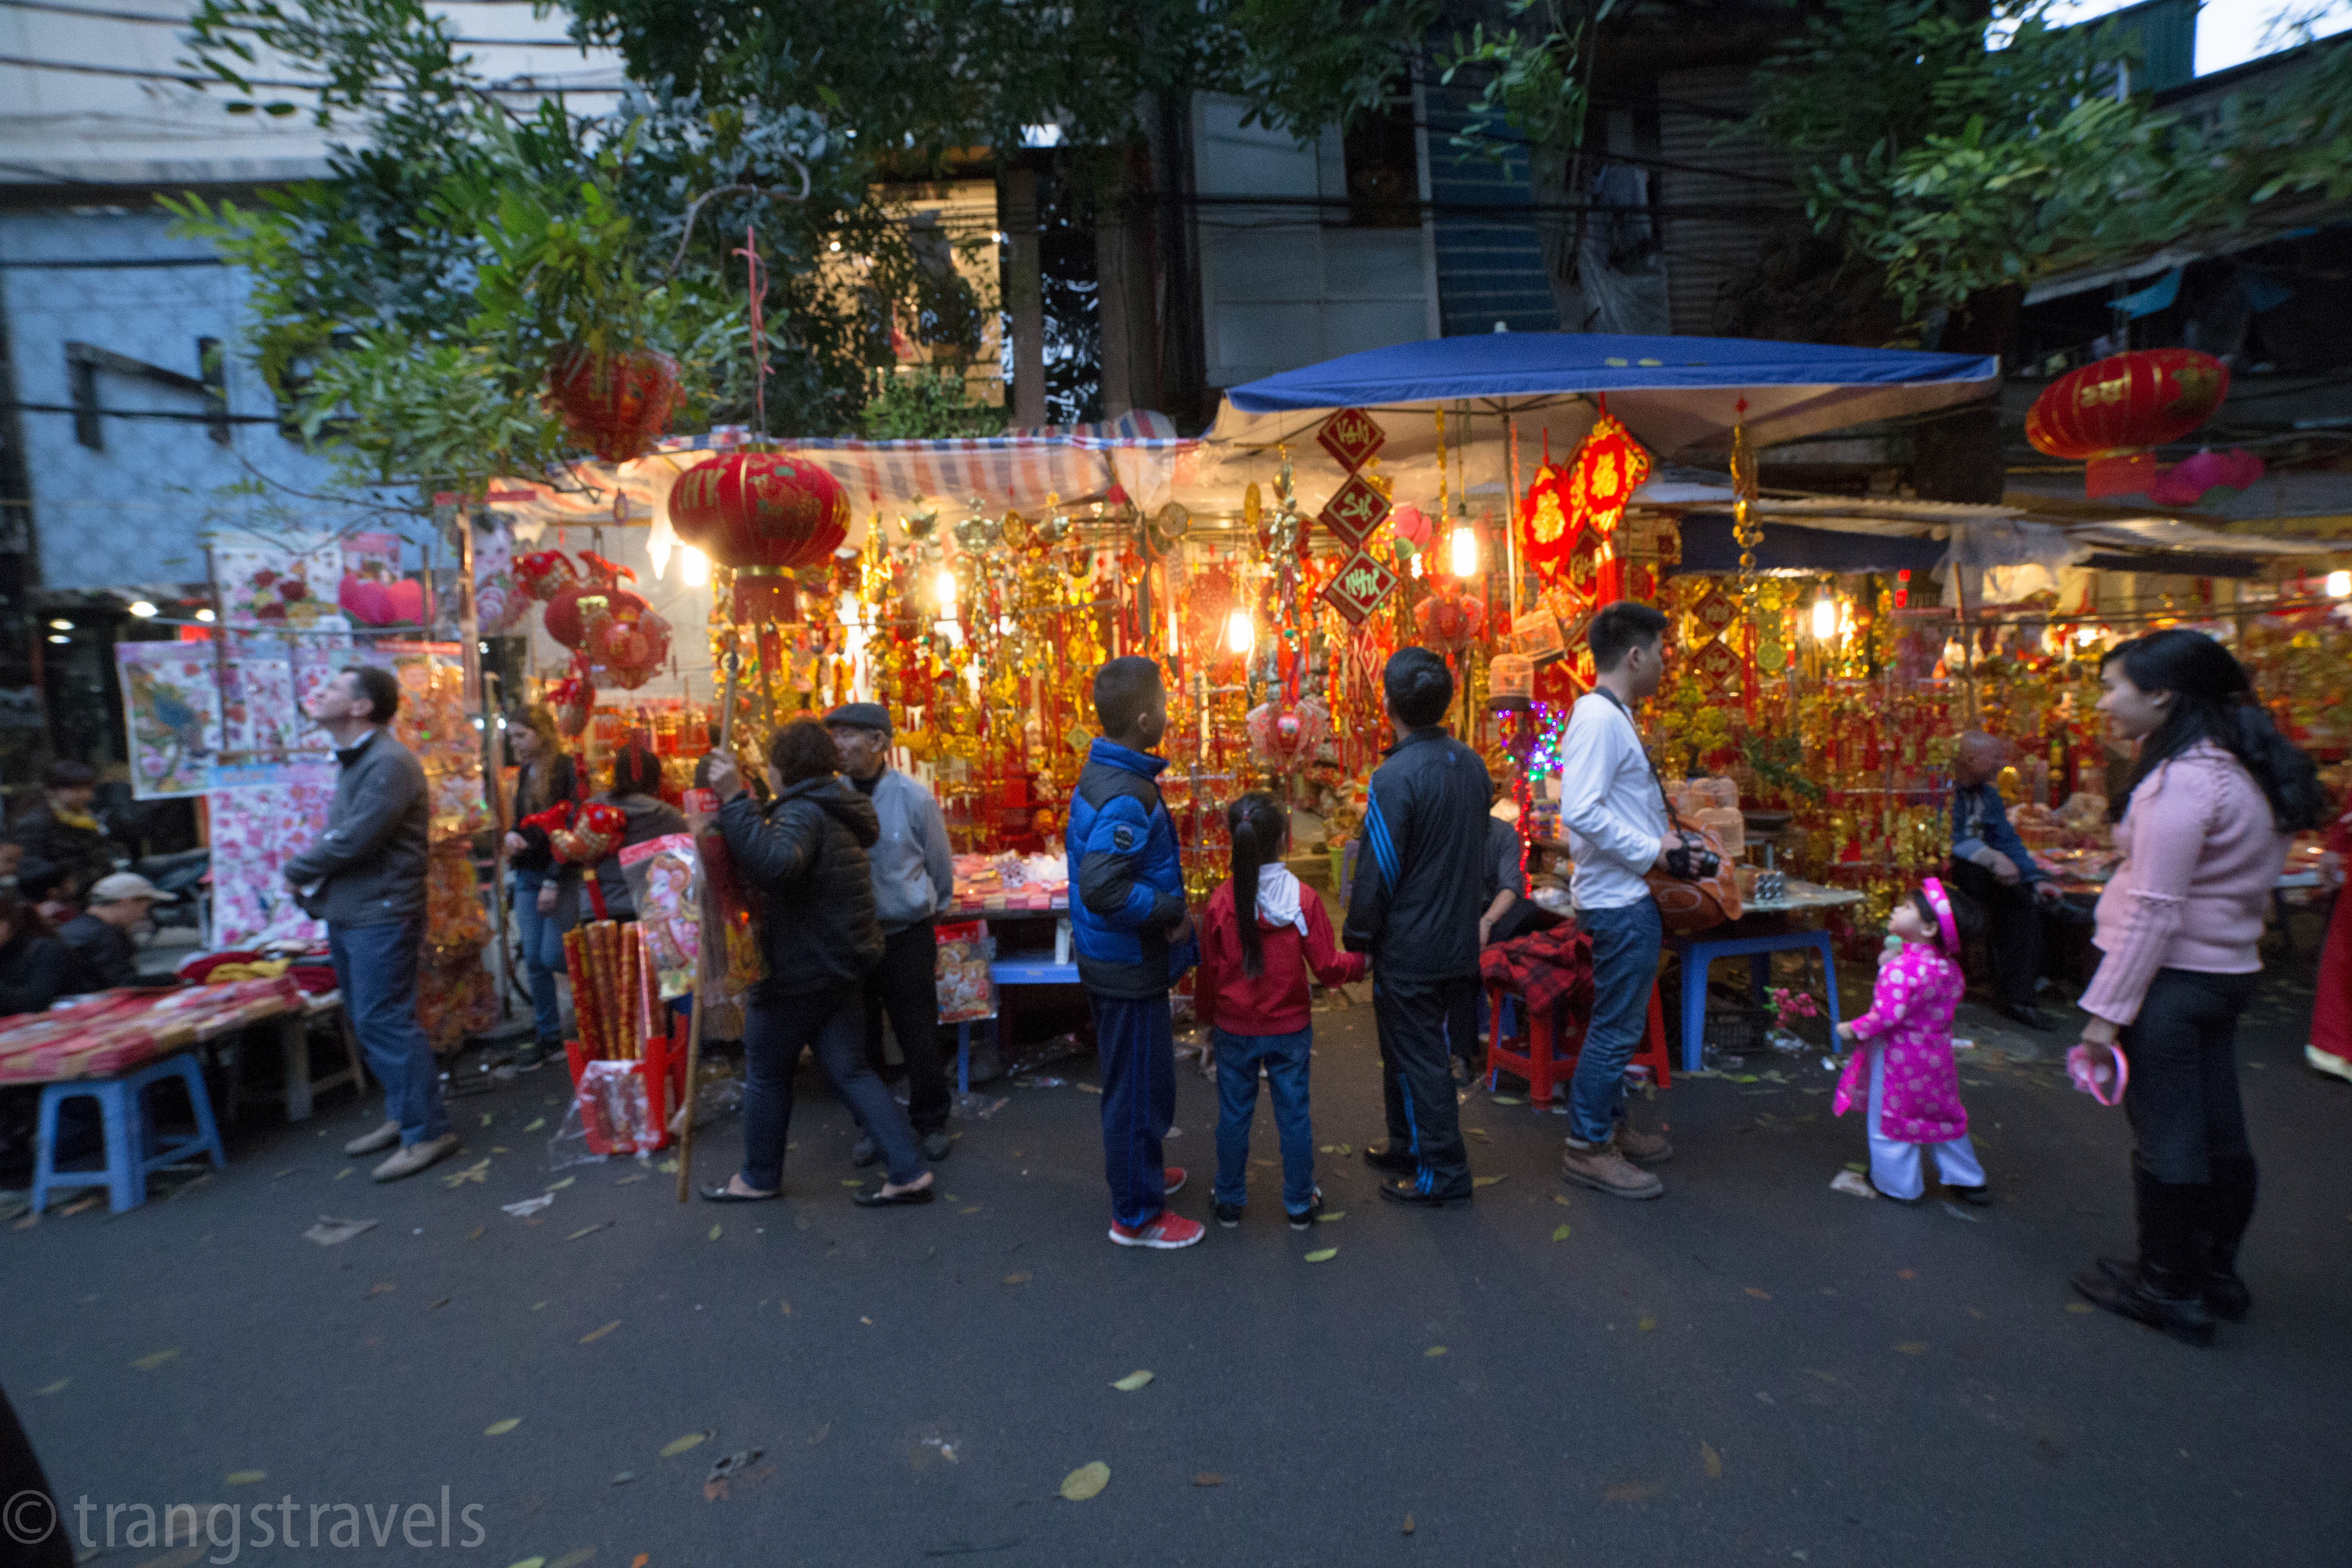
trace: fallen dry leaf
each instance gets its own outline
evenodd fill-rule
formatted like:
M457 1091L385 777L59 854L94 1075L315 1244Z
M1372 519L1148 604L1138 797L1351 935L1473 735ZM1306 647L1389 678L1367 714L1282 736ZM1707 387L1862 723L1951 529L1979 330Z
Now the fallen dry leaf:
M1561 1206L1569 1206L1570 1201L1566 1195L1561 1194L1553 1194L1552 1202Z
M465 1238L468 1242L479 1239L486 1232L486 1226L478 1226Z
M511 1568L545 1568L546 1560L543 1555L536 1555L520 1560L509 1567Z
M1503 1095L1494 1095L1490 1097L1492 1104L1517 1106L1524 1103L1523 1100L1518 1097Z
M225 1477L225 1483L231 1486L242 1486L257 1484L267 1479L266 1471L256 1469L232 1471Z
M1720 1454L1703 1440L1700 1446L1700 1456L1703 1468L1708 1479L1720 1479L1723 1474L1723 1463Z
M1639 1318L1636 1324L1637 1331L1654 1331L1656 1327L1656 1320L1653 1317L1645 1317Z
M390 1282L378 1282L370 1289L366 1295L369 1299L396 1290L396 1284Z
M1916 1341L1898 1343L1893 1347L1899 1354L1916 1355L1924 1353L1928 1347L1927 1342Z
M138 1563L136 1568L190 1568L207 1555L212 1550L208 1542L201 1541Z
M566 1176L545 1186L543 1191L551 1193L562 1190L574 1184L577 1178L573 1176Z
M545 1118L541 1117L533 1120L521 1130L526 1133L534 1132L544 1127L545 1123Z
M1060 1497L1072 1501L1082 1501L1094 1498L1105 1489L1110 1477L1109 1468L1102 1461L1094 1461L1075 1469L1063 1479L1058 1489Z
M1551 1240L1556 1243L1565 1241L1570 1237L1572 1227L1569 1223L1563 1223L1555 1227L1551 1235Z
M1013 1286L1026 1284L1034 1279L1032 1272L1023 1271L1006 1275L1003 1281L1005 1285Z
M793 1310L789 1300L780 1300L781 1315L791 1316Z
M630 1568L646 1568L650 1562L650 1554L640 1552L632 1561Z
M1122 1392L1133 1392L1140 1389L1153 1381L1155 1374L1147 1370L1139 1370L1111 1383L1110 1387Z
M332 1180L339 1181L348 1177L352 1173L352 1167L347 1166L338 1170Z
M1337 1256L1337 1247L1330 1247L1311 1251L1304 1255L1304 1261L1313 1264L1328 1262Z
M1401 1534L1411 1535L1415 1532L1416 1527L1413 1516L1408 1512L1403 1518L1401 1528Z
M1443 1345L1433 1345L1424 1350L1423 1354L1425 1359L1432 1359L1444 1356L1447 1352L1447 1347Z
M317 1223L302 1233L303 1238L322 1246L333 1246L348 1241L376 1226L378 1222L372 1219L344 1219L322 1215Z
M427 1311L436 1310L450 1303L453 1298L445 1296L435 1300L428 1304Z
M710 1228L708 1234L708 1238L712 1241L719 1240L724 1227L721 1224L714 1224Z
M1507 1179L1507 1173L1474 1177L1474 1189L1490 1186L1500 1183Z
M2096 1310L2088 1303L2076 1301L2067 1303L2064 1310L2069 1313L2085 1315L2091 1314Z
M483 1435L494 1436L506 1435L515 1429L520 1423L520 1417L509 1417L495 1421L486 1427Z
M673 1440L660 1450L660 1457L667 1458L685 1453L700 1445L715 1433L712 1429L682 1436Z
M1225 1479L1223 1475L1213 1472L1199 1472L1192 1479L1192 1484L1197 1487L1215 1487L1224 1485Z
M1906 1268L1897 1271L1897 1278L1906 1280L1913 1279L1916 1278L1916 1270Z
M604 1337L621 1326L621 1321L615 1320L581 1337L579 1342L584 1344Z
M1318 1215L1318 1223L1333 1223L1342 1220L1346 1217L1346 1211L1327 1211Z
M131 1364L137 1370L151 1372L157 1369L180 1356L182 1352L178 1346L153 1352L134 1360Z
M614 1222L608 1220L585 1226L567 1236L565 1242L575 1241L610 1226Z
M1768 1300L1773 1299L1769 1292L1755 1287L1746 1287L1745 1293L1758 1300Z
M1602 1489L1603 1500L1624 1503L1641 1502L1658 1495L1664 1489L1661 1484L1648 1481L1625 1481L1611 1484Z
M36 1396L44 1396L52 1395L62 1391L68 1386L71 1381L70 1377L59 1379L46 1386L36 1391Z

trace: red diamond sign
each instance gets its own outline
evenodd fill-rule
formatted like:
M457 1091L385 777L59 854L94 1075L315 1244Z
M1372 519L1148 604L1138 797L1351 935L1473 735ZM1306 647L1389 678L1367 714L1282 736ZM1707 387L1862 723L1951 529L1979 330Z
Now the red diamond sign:
M1719 640L1710 640L1691 661L1692 671L1705 686L1719 690L1727 689L1742 677L1743 668L1739 658Z
M1385 435L1362 409L1348 408L1335 413L1321 427L1317 440L1343 468L1353 473L1384 444Z
M1388 499L1359 474L1351 474L1327 503L1319 516L1327 528L1350 548L1359 550L1374 529L1388 516L1391 507Z
M1360 625L1393 591L1399 580L1393 570L1359 549L1340 568L1321 596L1353 626Z

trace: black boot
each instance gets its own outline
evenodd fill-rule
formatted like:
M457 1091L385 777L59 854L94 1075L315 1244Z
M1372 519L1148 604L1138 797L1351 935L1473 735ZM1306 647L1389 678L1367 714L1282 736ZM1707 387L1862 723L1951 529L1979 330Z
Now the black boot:
M2236 1254L2255 1206L2258 1183L2256 1163L2251 1155L2210 1157L2210 1242L2203 1296L2215 1315L2234 1322L2244 1321L2251 1305L2250 1292L2236 1270Z
M2210 1198L2207 1185L2165 1184L2135 1164L2134 1176L2139 1252L2137 1267L2126 1278L2117 1279L2095 1265L2073 1278L2073 1288L2096 1306L2159 1329L2183 1343L2210 1346L2215 1334L2213 1318L2202 1296L2210 1243L2208 1223Z

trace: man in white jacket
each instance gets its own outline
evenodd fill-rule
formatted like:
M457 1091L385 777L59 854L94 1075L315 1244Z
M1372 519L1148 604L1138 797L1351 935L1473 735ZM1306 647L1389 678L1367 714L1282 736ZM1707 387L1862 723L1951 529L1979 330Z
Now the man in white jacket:
M868 851L877 918L886 942L883 956L865 985L867 1056L878 1077L883 1073L882 1026L886 1010L905 1060L909 1091L908 1118L929 1160L942 1160L952 1147L946 1130L951 1104L939 1038L936 983L937 943L933 921L952 901L953 858L940 808L929 789L887 763L893 738L888 710L879 704L860 702L839 706L824 717L853 786L874 801L882 837ZM872 1164L881 1153L871 1135L862 1135L853 1149L854 1164Z
M1597 679L1596 690L1577 700L1561 748L1559 800L1574 864L1571 887L1579 926L1591 936L1595 988L1593 1011L1570 1089L1571 1134L1563 1161L1564 1180L1614 1196L1645 1200L1664 1194L1660 1178L1639 1166L1664 1161L1673 1152L1664 1136L1637 1131L1625 1121L1623 1072L1643 1034L1663 942L1663 922L1643 877L1665 858L1669 828L1663 792L1632 715L1634 706L1654 694L1661 682L1664 616L1649 605L1624 600L1603 608L1588 633Z

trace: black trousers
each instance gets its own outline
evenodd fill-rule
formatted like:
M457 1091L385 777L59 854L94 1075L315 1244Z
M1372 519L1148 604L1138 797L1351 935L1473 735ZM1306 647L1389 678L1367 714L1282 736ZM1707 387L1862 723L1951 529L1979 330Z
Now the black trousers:
M882 958L865 981L865 1041L867 1058L878 1076L885 1066L883 1023L886 1010L906 1063L909 1090L908 1119L919 1135L943 1131L950 1116L950 1097L939 1041L936 978L937 943L934 927L927 921L887 934Z
M1404 981L1388 977L1374 970L1374 1005L1382 1068L1383 1094L1390 1149L1412 1151L1421 1164L1416 1179L1423 1191L1450 1197L1468 1195L1473 1184L1459 1121L1455 1086L1450 1069L1445 1020L1459 998L1475 999L1477 981L1468 976L1433 981Z
M2021 881L2005 885L1990 871L1971 862L1957 861L1950 866L1950 877L1958 889L1983 907L1996 994L2003 1005L2032 1005L2042 972L2042 911L2031 888Z
M2259 981L2258 973L2208 973L2166 968L2157 973L2134 1022L2121 1032L2120 1042L2131 1068L2124 1105L2136 1139L2135 1163L2162 1184L2201 1185L2210 1181L2213 1163L2252 1162L2234 1054L2234 1030Z

